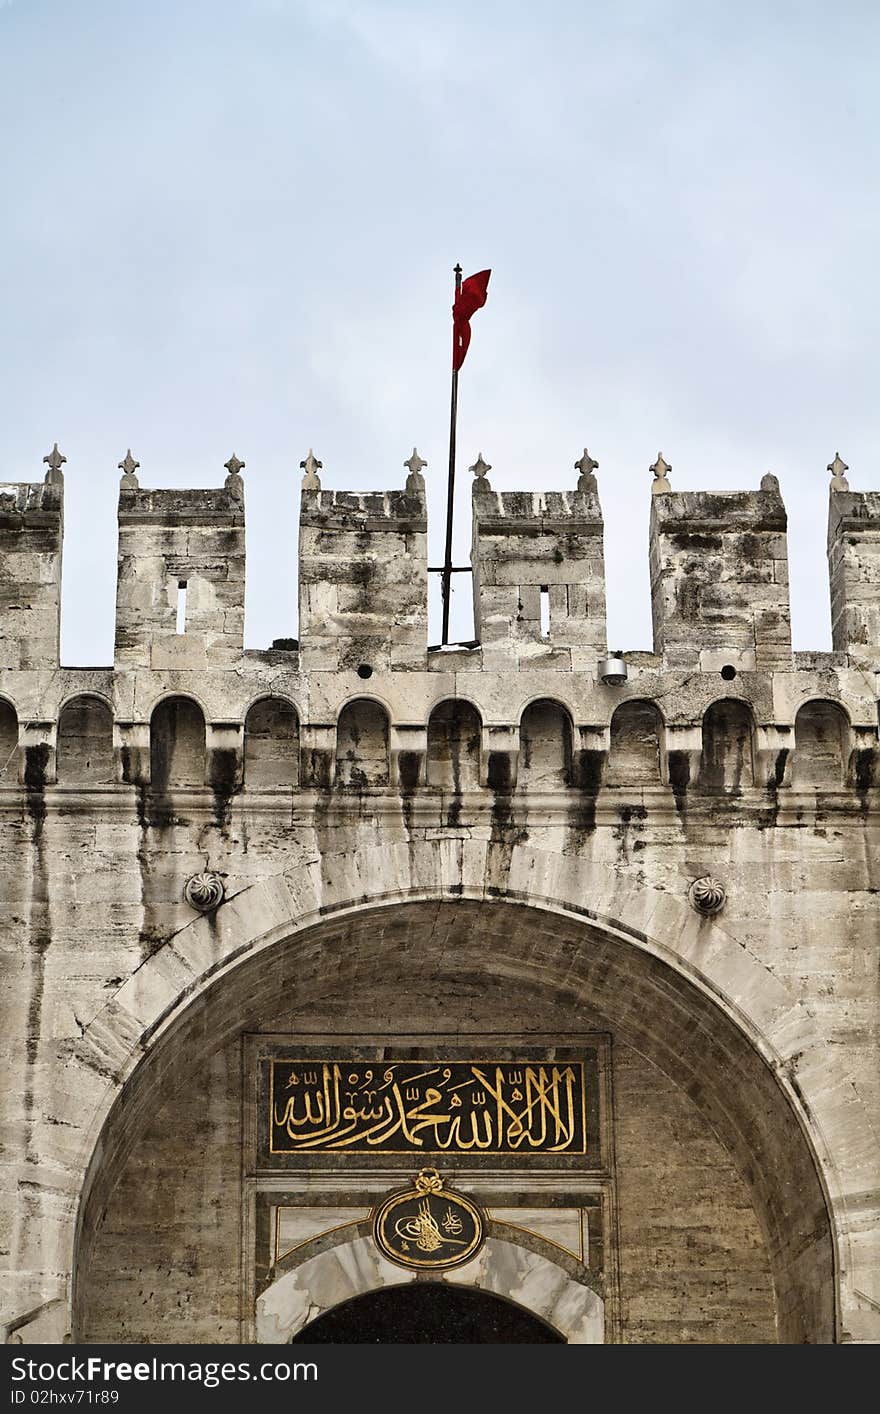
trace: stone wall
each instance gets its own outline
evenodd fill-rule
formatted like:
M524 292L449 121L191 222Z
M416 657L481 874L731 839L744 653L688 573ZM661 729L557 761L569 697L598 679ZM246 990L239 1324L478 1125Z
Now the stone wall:
M829 511L828 554L831 586L832 637L835 650L847 652L854 662L862 662L870 669L876 667L876 647L880 633L880 494L873 492L851 492L847 490L832 494Z
M78 1338L85 1343L237 1343L240 1338L241 1108L240 1047L232 1046L193 1067L190 1093L166 1101L140 1137L84 1251L86 1299Z
M300 517L299 570L300 650L305 671L311 672L355 671L362 666L372 670L417 669L424 665L427 640L427 526L425 497L423 489L368 495L304 490Z
M117 666L196 669L218 665L232 665L243 649L245 552L243 491L240 477L229 476L224 491L144 490L124 483L120 491L116 631L116 660Z
M59 469L54 480L43 483L0 486L0 653L4 667L23 670L51 669L57 666L60 638L61 564L63 524L63 485Z
M670 665L688 666L700 664L719 670L724 662L736 668L786 669L792 660L788 582L787 517L775 477L766 477L759 493L668 493L652 496L650 559L655 645Z
M475 626L482 645L484 666L497 670L520 667L593 668L606 649L603 519L596 491L532 494L492 492L480 479L474 483L473 549Z
M479 644L428 650L424 500L415 469L405 491L363 496L303 489L302 637L262 651L242 650L244 491L237 470L217 492L145 492L127 470L120 493L119 653L115 668L60 668L56 656L63 486L59 464L45 484L7 486L0 497L0 571L28 590L0 604L0 940L4 1133L0 1201L9 1239L1 1314L15 1339L61 1339L71 1327L71 1273L131 1140L156 1121L184 1042L205 1055L264 1018L244 1013L278 967L276 986L304 988L304 955L287 954L302 931L361 913L396 1000L373 990L369 1025L467 1030L489 1006L498 1028L530 1030L538 1019L566 1031L550 999L588 1010L604 995L603 1027L656 1066L672 1144L712 1169L710 1129L730 1158L711 1232L682 1247L660 1211L639 1203L651 1184L631 1146L621 1177L621 1233L630 1253L624 1311L631 1339L704 1339L697 1307L725 1341L742 1337L714 1300L751 1303L755 1333L767 1329L752 1211L774 1276L783 1339L876 1339L880 1331L878 1112L878 669L874 557L880 516L876 494L832 487L828 534L835 621L834 653L789 651L783 506L778 490L677 495L658 477L652 502L656 651L627 653L627 681L605 683L600 503L591 472L578 492L496 496L481 478L474 521ZM343 935L315 956L327 1026L347 1033L364 975ZM398 925L378 926L372 909L415 901L437 919L430 967ZM183 895L187 879L208 870L220 876L227 900L203 918ZM163 1181L143 1193L158 1253L173 1251L155 1207L184 1149L164 1152ZM709 876L722 890L719 914L700 913L693 885ZM196 1307L196 1278L186 1315L192 1333L220 1320L220 1306ZM480 958L468 952L469 906L482 903ZM708 1174L694 1171L690 1210L699 1229ZM184 577L192 620L177 634L173 602ZM514 1016L502 984L514 975L530 1000ZM263 947L264 967L241 992L236 979ZM198 1031L218 1007L223 1033ZM549 629L539 612L547 588Z
M619 1046L615 1051L616 1152L618 1180L621 1337L625 1343L763 1343L776 1341L775 1310L766 1248L745 1185L717 1139L686 1094L636 1052Z

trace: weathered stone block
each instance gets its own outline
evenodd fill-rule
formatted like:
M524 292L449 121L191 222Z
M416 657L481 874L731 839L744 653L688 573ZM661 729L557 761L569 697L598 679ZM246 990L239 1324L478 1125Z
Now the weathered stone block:
M605 613L602 517L597 495L584 493L494 493L485 491L475 495L472 554L475 612L478 638L500 651L506 642L509 661L516 662L524 655L531 657L535 643L545 638L549 647L568 648L574 643L594 649L597 656L605 650Z
M424 665L427 646L427 553L425 500L423 494L398 492L357 494L331 491L303 492L300 523L300 634L304 668L310 672L333 660L332 643L337 644L336 661L342 668L355 668L363 662L375 670ZM411 635L412 653L392 660L392 645Z
M758 492L668 493L652 497L649 553L655 648L670 666L697 666L700 651L730 649L732 653L754 653L758 668L783 669L791 664L790 616L786 576L778 574L778 565L786 560L786 514L779 491L763 490Z
M880 493L832 491L829 497L828 553L831 593L833 642L835 650L847 653L852 661L860 666L875 667L880 663L880 597L877 587L880 582Z
M116 661L121 664L167 668L178 666L178 653L192 671L201 669L213 660L226 661L242 651L245 578L243 501L226 490L181 492L122 489L120 493L116 634ZM201 637L202 651L179 648L173 640L190 636ZM184 613L184 633L178 634L178 603Z

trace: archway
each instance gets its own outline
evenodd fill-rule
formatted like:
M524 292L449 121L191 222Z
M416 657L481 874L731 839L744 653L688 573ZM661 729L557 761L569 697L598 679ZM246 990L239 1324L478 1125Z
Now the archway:
M548 1324L511 1300L474 1288L456 1287L436 1281L383 1288L351 1298L312 1320L293 1338L291 1343L469 1343L565 1343L565 1338Z
M166 1007L146 1034L146 1057L133 1069L107 1122L92 1168L90 1191L81 1208L80 1317L82 1322L96 1220L156 1105L185 1081L195 1053L228 1045L248 1027L271 1024L279 997L287 997L299 1031L346 1029L387 1035L436 1033L438 1014L452 1018L461 1035L475 1025L478 1005L520 1036L537 1030L559 1034L572 1017L606 1025L689 1096L724 1143L750 1193L772 1266L781 1340L829 1341L834 1335L834 1249L823 1188L799 1115L764 1052L746 1035L737 1016L697 981L644 946L644 937L601 919L502 898L448 898L347 909L297 932L276 907L277 923L261 948L239 951L234 966L219 969L188 1005ZM227 948L243 915L234 902L217 916L221 937L206 931L203 946ZM679 946L688 942L686 927L675 934ZM181 944L174 942L175 967L180 968Z
M512 1302L521 1312L556 1333L555 1339L574 1344L600 1344L606 1340L605 1303L591 1271L551 1244L510 1229L506 1224L491 1222L489 1235L479 1253L469 1262L439 1279L449 1292L460 1289ZM258 1343L273 1344L308 1339L307 1330L317 1319L370 1294L387 1291L416 1292L426 1280L387 1261L372 1240L368 1224L360 1224L351 1232L343 1229L308 1244L287 1263L280 1263L278 1274L257 1299L253 1336ZM489 1329L479 1343L491 1343L490 1334L500 1315L474 1301L469 1305L472 1317L488 1313Z

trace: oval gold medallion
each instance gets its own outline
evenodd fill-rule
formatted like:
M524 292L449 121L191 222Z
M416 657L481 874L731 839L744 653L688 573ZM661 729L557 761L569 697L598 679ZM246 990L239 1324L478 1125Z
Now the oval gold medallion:
M437 1169L422 1169L414 1181L414 1188L398 1191L387 1197L376 1211L373 1223L374 1238L383 1254L398 1265L421 1270L445 1270L462 1264L472 1258L482 1245L485 1235L485 1222L480 1209L464 1196L444 1188Z

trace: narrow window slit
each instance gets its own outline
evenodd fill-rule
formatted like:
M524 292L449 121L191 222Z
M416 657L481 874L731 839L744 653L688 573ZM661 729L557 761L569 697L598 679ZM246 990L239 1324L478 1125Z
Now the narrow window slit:
M187 584L186 580L178 580L177 615L176 630L177 634L184 634L186 631L186 604Z
M550 613L549 586L543 585L540 588L540 633L543 638L548 638L550 633Z

